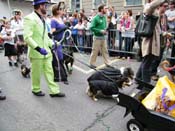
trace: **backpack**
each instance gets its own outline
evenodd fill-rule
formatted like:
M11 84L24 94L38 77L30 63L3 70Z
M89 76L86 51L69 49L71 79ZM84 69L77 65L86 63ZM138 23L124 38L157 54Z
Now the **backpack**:
M158 16L150 15L141 14L136 23L135 34L140 37L152 37L154 29L155 29L155 26L157 22L158 18Z

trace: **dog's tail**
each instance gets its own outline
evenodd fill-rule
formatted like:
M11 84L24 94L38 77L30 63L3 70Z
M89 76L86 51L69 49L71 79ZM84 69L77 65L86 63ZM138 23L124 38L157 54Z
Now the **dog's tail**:
M167 60L163 60L165 61L161 62L160 66L161 66L164 71L168 71L170 64Z
M174 68L175 70L175 66L171 67L170 66L169 68L170 64L167 60L164 60L160 65L164 71L168 71L168 72L173 70Z

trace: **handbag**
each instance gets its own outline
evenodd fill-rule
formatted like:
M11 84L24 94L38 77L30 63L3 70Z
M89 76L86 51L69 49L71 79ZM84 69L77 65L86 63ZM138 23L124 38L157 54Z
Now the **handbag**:
M142 37L152 37L154 29L155 29L155 26L157 22L158 18L158 16L150 15L141 14L138 20L137 21L135 31L136 35Z

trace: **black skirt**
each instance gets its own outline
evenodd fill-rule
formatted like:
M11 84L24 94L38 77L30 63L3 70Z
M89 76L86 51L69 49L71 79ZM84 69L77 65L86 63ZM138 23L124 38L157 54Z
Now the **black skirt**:
M17 55L17 52L15 46L7 43L4 44L5 52L5 56L13 56Z

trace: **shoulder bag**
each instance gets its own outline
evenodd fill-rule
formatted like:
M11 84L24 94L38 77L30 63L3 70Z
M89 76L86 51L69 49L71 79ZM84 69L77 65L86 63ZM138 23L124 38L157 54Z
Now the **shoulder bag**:
M158 16L150 15L141 14L138 20L137 21L135 31L136 35L140 37L152 37L154 29L155 29L155 26L157 22L158 18Z

